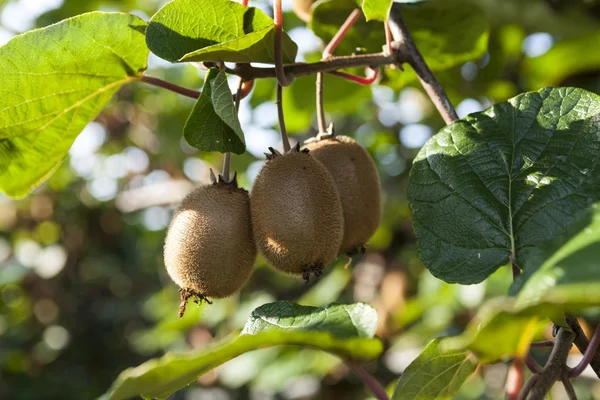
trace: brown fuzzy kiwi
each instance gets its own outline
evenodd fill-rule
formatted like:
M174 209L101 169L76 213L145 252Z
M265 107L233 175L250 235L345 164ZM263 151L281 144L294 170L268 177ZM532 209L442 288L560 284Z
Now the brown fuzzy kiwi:
M249 198L248 191L236 187L235 180L233 184L220 182L200 187L190 193L175 212L166 237L164 249L164 259L166 268L173 281L180 286L182 298L180 317L185 311L185 303L190 296L203 301L208 297L223 298L232 295L242 287L250 276L257 252L252 233Z
M311 273L320 276L324 267L335 259L342 240L343 230L343 216L340 199L331 176L325 167L305 152L300 152L296 150L282 155L275 154L270 157L258 176L251 192L251 211L254 236L258 247L269 263L277 269L285 273L301 275L308 281Z
M305 22L309 22L311 18L311 13L310 9L312 5L317 1L315 0L293 0L293 11L299 18Z
M376 231L380 223L382 213L381 188L375 164L365 149L352 138L345 136L327 136L322 139L307 144L305 148L309 150L311 155L319 161L328 169L334 180L341 199L344 216L344 237L339 251L352 254L364 251L364 245Z

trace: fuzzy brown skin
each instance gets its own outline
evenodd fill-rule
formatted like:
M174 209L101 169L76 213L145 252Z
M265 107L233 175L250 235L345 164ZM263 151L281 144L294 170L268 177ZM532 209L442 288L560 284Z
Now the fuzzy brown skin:
M380 223L382 214L381 187L375 164L365 149L352 138L345 136L335 136L335 137L314 142L306 145L306 149L310 150L309 154L321 162L328 169L334 180L341 199L344 216L344 237L339 250L343 252L355 253L370 239L377 229Z
M315 0L293 0L293 10L298 17L305 22L309 22L311 18L311 14L310 9L312 5L317 1Z
M268 161L258 176L251 192L251 209L253 229L257 246L269 263L280 271L291 274L303 275L307 280L307 274L311 271L318 275L321 269L335 259L343 234L343 216L340 199L331 176L325 167L307 153L291 152Z
M253 239L250 216L249 196L247 191L222 184L214 184L197 188L187 196L175 213L167 234L164 250L164 260L169 275L181 288L201 296L220 298L232 295L242 287L250 276L257 252Z

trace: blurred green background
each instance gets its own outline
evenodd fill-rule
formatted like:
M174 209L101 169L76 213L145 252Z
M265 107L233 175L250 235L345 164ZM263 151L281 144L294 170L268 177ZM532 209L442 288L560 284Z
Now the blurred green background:
M400 86L393 74L379 86L363 87L327 76L327 110L335 121L337 133L352 135L370 151L377 165L384 190L385 212L381 227L368 245L368 254L344 268L348 260L341 257L320 280L306 285L299 279L280 275L259 261L252 278L239 295L199 307L191 306L183 319L177 317L179 300L176 285L169 280L162 263L162 245L173 208L194 185L208 182L209 168L219 169L223 155L200 153L183 141L181 131L194 100L139 83L123 88L95 122L89 124L71 148L70 154L49 181L24 200L15 201L0 195L0 399L92 399L102 394L121 371L170 350L197 349L242 327L253 308L275 300L291 300L308 305L365 301L376 307L380 314L378 333L387 347L383 357L366 367L386 385L391 385L431 338L460 333L484 299L506 293L511 278L509 268L502 269L485 283L470 286L448 285L430 276L418 258L406 196L406 185L412 160L423 143L444 124L419 86ZM525 91L551 85L579 86L600 94L600 0L465 0L485 10L492 23L486 55L438 74L461 117ZM310 349L274 348L250 352L199 378L198 383L173 395L172 399L367 399L370 395L337 357ZM0 45L19 33L88 11L127 11L147 20L165 1L151 0L0 0ZM242 102L240 116L249 151L232 159L243 186L249 189L263 163L265 148L279 145L272 81L258 81L252 96ZM315 134L313 87L305 77L286 91L285 114L295 142ZM502 399L507 365L499 364L482 369L461 389L460 399ZM204 73L191 65L172 65L152 56L147 74L193 88L201 88ZM286 28L300 47L300 60L315 58L323 43L290 12L292 1L284 1ZM585 377L574 382L580 399L600 398L600 383ZM267 1L250 1L270 13Z

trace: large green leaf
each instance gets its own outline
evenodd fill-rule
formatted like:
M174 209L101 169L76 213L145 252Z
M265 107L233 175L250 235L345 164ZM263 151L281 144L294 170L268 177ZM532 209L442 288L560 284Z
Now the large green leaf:
M146 68L148 52L144 40L145 23L137 17L122 13L109 13L93 12L62 21L54 25L17 36L0 48L0 151L0 189L10 196L22 197L39 184L54 170L64 157L74 140L88 122L95 118L117 90L124 84L137 79Z
M195 105L184 127L184 136L189 144L203 151L232 152L236 154L242 154L245 150L244 135L242 131L225 72L215 69L211 69L206 77L202 93Z
M254 310L241 334L193 353L179 354L168 354L160 358L149 361L137 367L126 370L116 380L111 388L101 399L108 400L126 399L137 396L164 399L177 390L193 382L201 375L229 360L244 353L255 349L279 345L293 345L306 346L326 351L347 359L358 360L371 360L377 357L383 350L382 342L373 337L377 321L377 313L373 308L365 304L333 305L323 308L302 306L284 301L264 305Z
M448 348L443 339L434 339L425 349L405 370L395 388L392 400L438 400L454 398L464 382L475 370L477 363L472 355L467 351Z
M168 3L153 16L149 23L147 31L147 44L151 51L160 57L171 62L184 61L213 61L274 63L274 22L264 12L254 7L246 7L235 1L227 0L174 0ZM284 33L283 47L284 61L289 63L294 61L297 51L297 45Z
M424 58L433 71L443 70L477 58L483 55L487 49L489 23L486 14L478 8L462 1L453 1L436 0L403 7L403 18ZM331 40L347 17L357 6L356 0L322 0L315 4L312 11L311 29L326 42ZM383 23L376 21L368 21L362 16L344 38L336 50L336 54L341 55L363 52L380 52L386 40ZM416 79L416 74L408 67L405 72L387 69L387 79L381 83L395 88L399 88Z
M365 16L367 21L372 20L377 20L384 21L386 20L393 2L393 0L363 0L362 6L363 12Z
M545 86L559 85L564 79L577 74L581 74L598 71L600 68L600 53L596 51L598 43L600 42L600 31L596 31L580 36L568 38L561 40L557 43L546 53L540 56L533 58L525 58L522 64L522 71L527 80L529 88L536 89Z
M566 88L548 88L539 91L523 94L480 113L475 113L445 128L427 142L415 160L409 181L408 194L422 259L433 274L446 281L467 284L480 282L501 266L507 264L514 253L517 265L524 268L530 249L568 230L576 220L578 211L584 210L600 199L600 137L598 133L600 98L596 95L580 89Z

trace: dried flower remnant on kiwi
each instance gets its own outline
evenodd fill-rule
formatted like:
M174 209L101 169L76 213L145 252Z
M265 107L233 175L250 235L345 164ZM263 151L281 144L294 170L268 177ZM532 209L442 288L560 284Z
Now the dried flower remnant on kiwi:
M328 131L306 142L305 149L310 150L310 154L324 165L328 170L333 178L341 200L344 217L344 237L339 251L345 253L350 257L364 253L366 243L376 231L380 223L382 212L381 188L376 166L367 151L353 139L347 136L336 136L331 124Z
M221 177L217 179L211 170L212 184L199 187L193 191L184 199L174 215L165 240L165 266L171 278L180 288L181 302L179 312L180 317L184 314L188 299L192 298L195 303L199 304L204 301L210 304L209 298L223 298L232 295L242 287L250 276L256 256L256 248L253 240L250 213L249 196L247 191L238 187L235 174L228 182Z
M335 259L343 232L343 217L340 200L334 185L333 179L323 166L297 144L290 152L283 154L271 148L271 153L267 154L267 161L256 180L250 196L253 229L257 246L269 264L281 272L302 276L307 282L312 274L317 277L322 275L323 268Z

